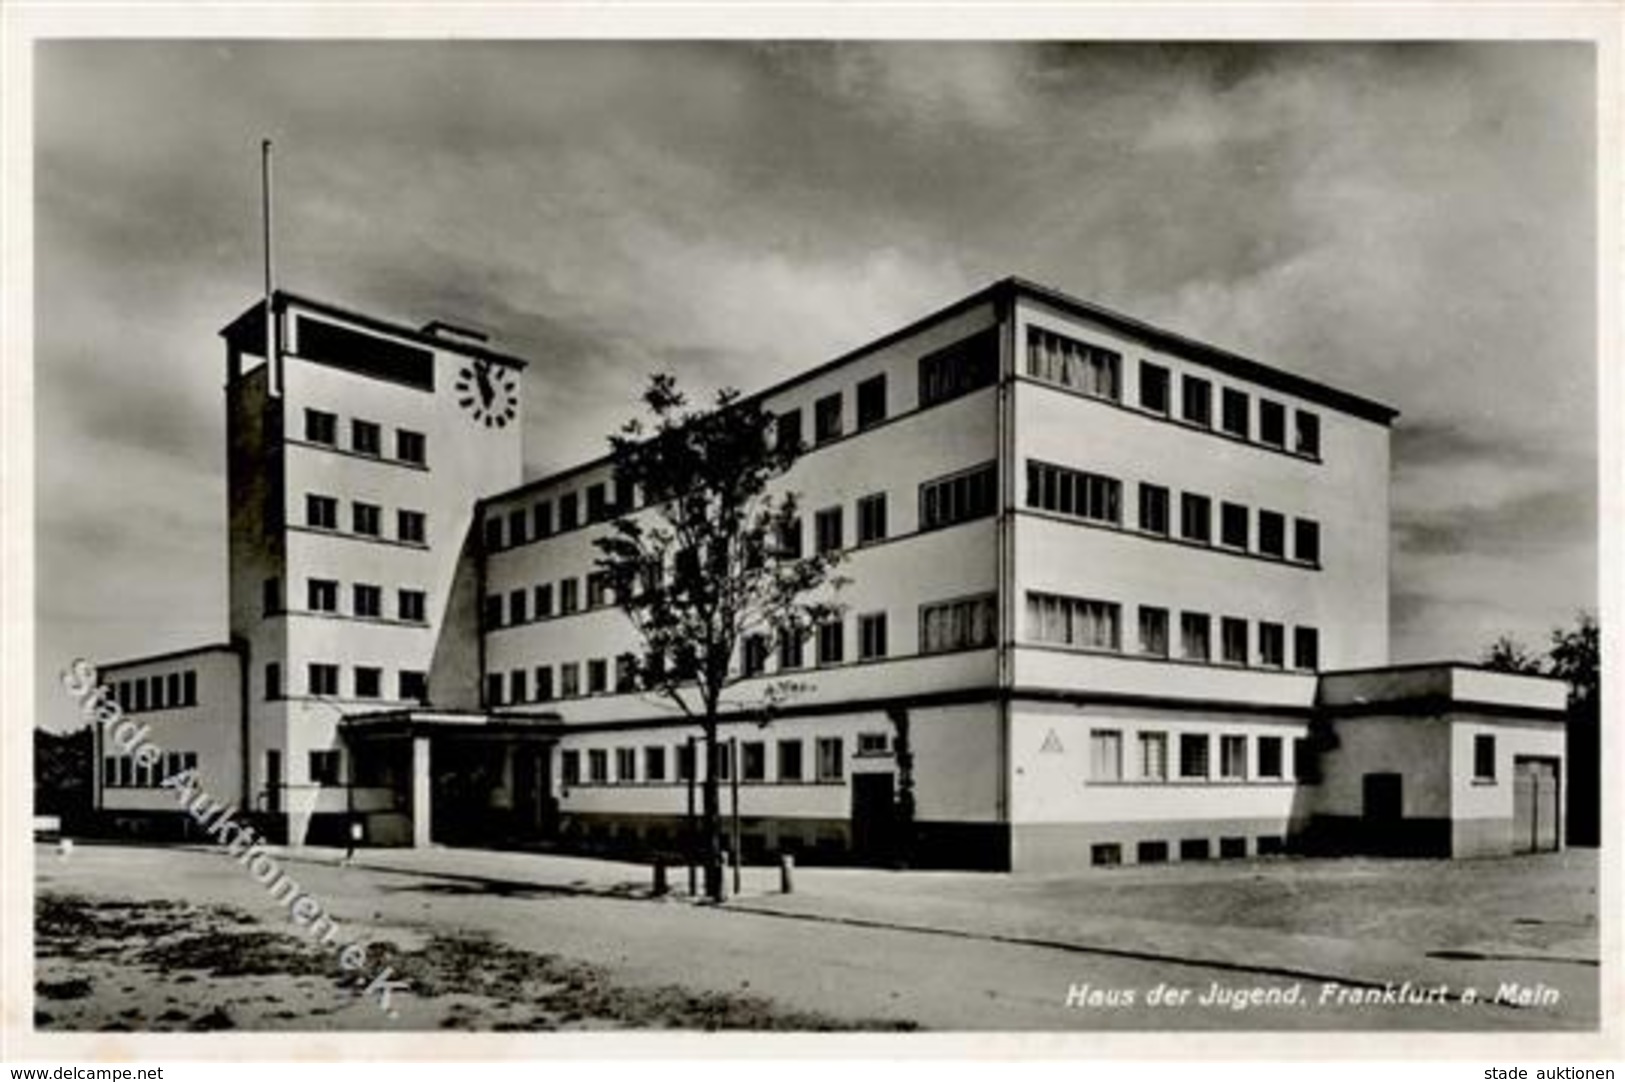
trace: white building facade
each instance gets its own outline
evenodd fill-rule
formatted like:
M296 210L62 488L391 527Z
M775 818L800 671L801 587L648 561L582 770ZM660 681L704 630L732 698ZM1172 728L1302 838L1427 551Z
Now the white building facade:
M779 485L799 496L803 550L841 550L844 617L803 642L746 644L723 730L725 775L747 858L789 850L814 858L1034 870L1266 854L1292 847L1471 854L1560 847L1564 688L1558 683L1449 665L1388 669L1389 408L1012 278L757 395L805 451ZM373 844L518 844L673 853L681 847L694 790L696 725L671 704L632 685L627 659L642 648L596 572L594 540L618 514L643 514L607 459L522 482L520 361L444 324L417 330L280 293L270 334L259 305L230 326L231 654L240 669L233 742L208 742L206 755L232 757L241 803L294 842L335 839L357 822ZM762 685L791 676L804 690L766 715Z

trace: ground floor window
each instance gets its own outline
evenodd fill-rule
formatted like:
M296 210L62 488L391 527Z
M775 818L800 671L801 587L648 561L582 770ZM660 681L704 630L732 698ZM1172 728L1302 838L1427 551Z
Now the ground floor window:
M1231 859L1244 858L1246 854L1246 837L1225 837L1220 839L1219 848L1219 855L1221 859Z
M1122 733L1118 730L1092 730L1090 736L1090 779L1096 781L1117 781L1122 779Z
M1206 779L1210 774L1209 751L1210 740L1207 734L1191 734L1187 733L1180 736L1180 777L1191 779Z
M588 752L589 781L595 784L604 784L608 782L608 755L606 750L598 749L593 749Z
M569 786L579 785L581 779L580 762L580 755L578 751L570 750L563 752L561 758L561 774L564 785Z
M340 751L335 750L314 750L309 753L309 777L312 784L326 786L340 785Z
M800 740L783 740L778 742L778 780L783 781L802 781L802 745Z
M1137 735L1140 754L1140 778L1147 780L1167 780L1167 734L1159 732L1143 732Z
M616 781L623 783L632 783L636 781L636 749L622 748L616 750Z
M1484 782L1494 782L1496 775L1496 743L1494 735L1480 734L1474 736L1474 780Z
M1229 779L1244 779L1246 775L1246 737L1242 735L1222 735L1221 739L1221 777Z
M1258 739L1258 774L1260 778L1280 779L1283 774L1283 741L1281 737L1265 736Z
M644 754L644 772L645 780L652 782L664 781L666 774L666 748L659 746L645 747Z
M1095 866L1114 866L1122 864L1122 852L1121 845L1116 843L1104 843L1091 846L1091 864Z
M1182 839L1180 843L1180 860L1204 860L1210 857L1210 845L1208 839L1201 838L1199 839Z
M1137 844L1136 858L1138 863L1157 863L1166 862L1168 858L1168 844L1163 841L1142 841Z
M741 744L741 780L748 782L762 782L766 776L766 762L765 743L758 741L752 741Z
M843 741L838 737L817 739L817 780L825 782L840 781L844 775L843 752Z

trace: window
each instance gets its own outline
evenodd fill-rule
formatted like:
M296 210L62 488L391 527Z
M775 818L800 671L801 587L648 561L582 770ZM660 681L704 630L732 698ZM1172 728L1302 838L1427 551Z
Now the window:
M857 504L858 537L857 542L862 545L884 540L887 536L887 499L885 493L877 493L860 499Z
M150 686L150 707L155 710L165 708L168 704L164 696L164 677L160 675L149 676Z
M775 421L775 441L777 447L801 449L804 441L801 410L797 409L778 414Z
M501 595L493 594L485 596L483 604L483 623L486 629L496 629L502 627L503 609L503 600Z
M1301 562L1316 565L1320 563L1320 534L1318 522L1309 519L1297 518L1294 522L1294 557Z
M493 707L502 705L504 686L502 673L488 673L485 678L486 696L486 706Z
M1090 856L1092 866L1119 866L1122 862L1122 846L1118 843L1101 843L1091 845Z
M1298 454L1318 458L1320 451L1320 430L1319 419L1316 414L1298 409L1295 413L1296 425L1296 434L1295 449Z
M989 647L995 643L997 634L997 605L995 595L989 594L976 597L920 607L920 653L925 654Z
M887 636L887 614L882 612L861 615L858 619L860 643L859 660L871 660L885 657L888 651Z
M528 674L526 670L516 669L509 672L509 698L512 703L522 703L528 701Z
M337 529L338 502L335 498L311 494L306 495L306 523L309 527L324 529Z
M1280 736L1260 736L1258 740L1258 777L1264 778L1278 779L1282 777L1283 769L1282 755L1283 751L1283 742Z
M836 782L844 779L844 753L843 742L840 737L823 737L816 740L816 779L821 782Z
M836 393L818 399L815 404L815 441L820 444L839 437L842 433L842 394Z
M1097 650L1120 651L1120 606L1115 603L1041 593L1027 592L1028 635L1034 641Z
M523 588L509 591L508 600L508 621L510 626L515 626L525 623L527 619L527 613L528 591Z
M553 532L552 504L548 501L542 501L532 507L532 536L539 540L551 536Z
M598 571L589 574L586 579L586 601L588 609L595 609L603 607L608 603L609 589L609 580L606 572Z
M1138 863L1147 864L1162 863L1168 861L1168 844L1164 841L1142 841L1137 843L1136 858Z
M579 785L581 779L580 764L580 752L575 750L568 750L561 753L561 775L563 783L567 786Z
M1142 482L1139 486L1139 528L1143 531L1166 537L1169 532L1169 492L1167 488Z
M503 524L501 518L493 514L492 516L485 519L483 526L484 549L493 552L502 549L503 531Z
M305 412L305 440L314 443L336 446L337 416L331 413L307 408Z
M765 670L770 648L767 636L760 634L752 634L745 637L742 643L742 672L747 677L761 675Z
M1313 784L1318 784L1320 780L1317 757L1310 740L1306 738L1295 738L1293 744L1294 776L1297 781Z
M1167 657L1169 652L1168 633L1168 610L1158 607L1140 606L1138 611L1139 615L1139 649L1142 654L1159 657Z
M1140 778L1144 780L1162 781L1167 779L1167 734L1162 732L1140 732L1138 736Z
M589 781L594 784L607 784L609 780L608 752L604 749L589 749L588 754Z
M262 581L262 614L269 616L280 612L282 608L280 578L272 577Z
M820 666L840 664L844 657L844 623L838 619L819 624L817 631L817 659Z
M1120 730L1092 730L1090 734L1090 781L1118 781L1122 779L1122 734Z
M1221 658L1224 663L1245 666L1248 662L1248 622L1244 619L1229 616L1221 618Z
M589 524L603 521L607 516L608 505L606 484L600 482L589 485L586 492L587 497L586 506L586 520Z
M1169 412L1169 395L1170 377L1169 370L1165 367L1142 360L1140 364L1139 394L1141 407L1146 410L1164 415Z
M779 643L779 651L778 666L780 670L800 669L804 664L804 650L803 639L793 632L788 632L780 636Z
M579 497L578 493L570 492L559 497L558 506L558 530L563 531L577 528L579 515Z
M800 740L780 740L777 746L777 779L782 782L797 782L802 780L802 744Z
M791 517L777 524L776 534L778 553L782 559L799 559L802 554L802 527L799 518Z
M843 546L843 521L842 508L838 506L818 511L815 517L815 551L820 554L841 550Z
M397 598L398 606L398 618L403 621L421 623L426 621L426 595L424 591L411 589L399 589Z
M766 776L766 760L765 743L758 741L743 742L740 747L741 761L741 780L745 782L762 782Z
M378 424L358 419L352 419L351 432L351 449L358 454L373 456L381 456L381 430Z
M608 666L607 659L593 659L588 661L588 694L602 694L608 690Z
M1186 660L1206 662L1210 659L1210 619L1207 614L1181 613L1181 656Z
M281 699L282 693L281 665L277 662L269 662L265 665L264 674L264 696L266 700L273 701Z
M309 579L307 586L307 607L314 612L338 612L338 583L332 580L318 579Z
M1027 465L1027 503L1029 507L1115 525L1120 523L1120 505L1121 483L1115 479L1030 460Z
M310 782L315 785L324 786L340 785L340 752L336 750L314 750L309 752L308 766Z
M1294 665L1298 670L1315 671L1319 668L1318 631L1314 627L1297 627L1294 631Z
M1181 839L1179 846L1180 861L1195 860L1207 860L1210 855L1210 844L1207 838L1196 838L1194 839Z
M1211 384L1204 379L1187 375L1183 379L1182 416L1185 421L1204 427L1211 427Z
M1267 445L1284 448L1286 441L1286 409L1281 403L1265 399L1259 399L1259 437L1261 442Z
M637 677L635 656L629 653L622 653L615 658L615 692L620 693L628 693L636 690Z
M507 518L508 522L508 541L511 546L518 546L526 543L529 523L529 515L524 508L509 511Z
M381 536L381 508L376 505L360 502L354 502L352 509L353 529L355 533L367 536Z
M533 607L534 617L539 620L553 616L553 587L551 583L536 585L533 590Z
M553 674L552 667L547 665L535 666L534 672L535 682L535 701L551 701L554 697Z
M404 429L396 429L396 455L401 461L421 465L426 464L426 438L422 433Z
M1284 626L1278 623L1260 622L1258 626L1259 641L1258 646L1260 663L1266 667L1279 668L1284 667Z
M134 686L135 711L143 711L147 709L147 682L143 679L138 679L134 681Z
M1183 539L1207 545L1211 540L1211 502L1208 497L1189 493L1182 493L1181 502L1181 535Z
M1250 435L1250 404L1248 394L1233 388L1224 388L1221 397L1221 427L1224 432L1245 439Z
M1496 777L1496 745L1495 736L1491 734L1476 734L1473 741L1474 757L1474 781L1493 782Z
M561 697L567 699L579 697L581 693L580 680L580 665L576 662L568 662L560 665L559 669Z
M353 679L356 697L362 699L370 699L382 697L382 669L375 667L355 667L353 675Z
M616 781L623 783L632 783L636 781L636 749L628 748L617 748L615 752L616 766Z
M992 515L995 509L997 484L994 463L989 463L954 475L923 483L920 487L921 510L920 514L921 530L936 529Z
M921 408L944 402L993 384L997 378L999 345L997 328L990 328L921 358L919 362L919 398Z
M664 781L666 776L666 749L662 746L649 746L644 749L644 780L650 782L657 782Z
M313 695L336 696L339 692L339 665L327 663L309 663L307 670L307 682L308 692Z
M1179 740L1180 756L1180 777L1185 778L1204 779L1209 777L1210 769L1209 755L1210 741L1208 734L1182 733Z
M1221 735L1220 740L1221 759L1220 770L1220 777L1230 779L1243 780L1246 776L1247 738L1243 735Z
M1249 541L1249 524L1250 514L1246 506L1225 502L1221 506L1221 544L1246 551Z
M885 756L889 754L890 746L888 734L881 732L868 732L858 734L856 753L857 757Z
M1258 535L1258 548L1261 554L1277 558L1284 558L1285 532L1285 519L1280 513L1260 510L1259 514Z
M194 707L197 703L197 675L195 670L187 670L182 675L182 705Z
M1236 859L1245 858L1247 854L1246 838L1242 836L1226 836L1219 839L1219 859Z
M398 675L398 698L409 702L426 703L428 699L427 675L424 671L408 670L401 670Z
M1028 326L1028 375L1043 381L1077 389L1086 394L1115 401L1120 398L1120 378L1121 356L1116 352L1035 327Z
M676 750L676 775L678 780L686 781L695 777L696 745L692 742L679 745Z
M580 606L579 599L579 583L577 579L572 577L559 581L559 593L560 611L564 614L569 614L577 612Z
M857 427L860 431L885 420L887 413L887 383L885 374L881 373L860 382L857 387Z
M426 516L421 512L409 510L397 510L397 539L403 542L418 544L426 543Z
M358 617L371 618L382 618L382 589L375 585L356 583L352 588L353 614Z

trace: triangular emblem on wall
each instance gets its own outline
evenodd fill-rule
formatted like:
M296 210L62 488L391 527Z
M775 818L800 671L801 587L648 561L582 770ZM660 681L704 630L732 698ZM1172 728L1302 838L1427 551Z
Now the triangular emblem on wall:
M1054 729L1050 729L1047 734L1040 748L1040 753L1062 753L1064 749L1058 735Z

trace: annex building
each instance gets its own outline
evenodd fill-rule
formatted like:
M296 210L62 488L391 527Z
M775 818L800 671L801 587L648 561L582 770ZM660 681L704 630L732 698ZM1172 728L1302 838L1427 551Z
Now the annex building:
M1561 847L1565 686L1456 663L1392 666L1389 657L1389 407L1018 279L1007 279L758 394L787 438L807 449L781 483L800 496L806 550L843 549L844 616L804 641L746 642L722 771L737 788L746 857L789 849L806 857L1030 870L1246 856L1299 848L1469 855ZM172 767L195 764L205 787L293 844L337 841L359 822L370 845L525 845L672 852L684 826L698 725L632 683L636 635L595 572L593 540L615 516L645 513L605 457L547 477L523 477L524 410L524 360L498 351L481 335L437 322L418 329L281 291L225 327L230 596L227 640L191 651L100 666L101 679L167 758L150 770L102 740L96 802L111 827L162 833L185 824L160 781ZM765 717L751 687L793 673L806 690Z

